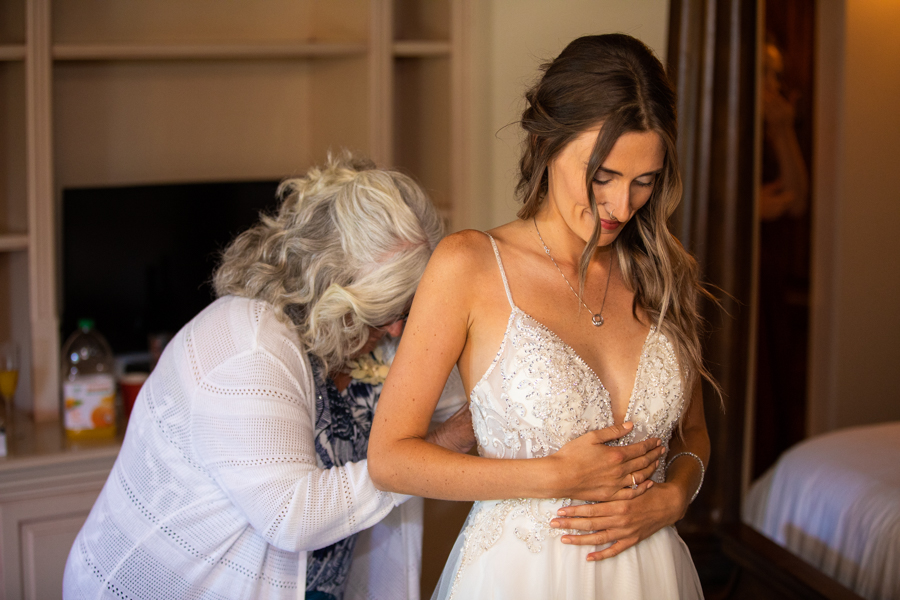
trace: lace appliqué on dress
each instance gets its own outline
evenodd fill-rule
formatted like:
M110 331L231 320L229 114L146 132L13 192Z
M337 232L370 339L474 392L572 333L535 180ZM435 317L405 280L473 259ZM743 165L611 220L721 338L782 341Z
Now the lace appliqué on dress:
M555 529L549 526L550 520L557 516L555 511L561 507L568 506L573 502L569 499L545 499L520 498L499 501L495 503L481 502L465 524L466 534L463 553L462 566L466 565L492 546L502 535L504 523L509 520L523 517L527 519L529 525L516 527L513 531L519 540L523 541L531 552L538 553L543 549L542 543L549 537L557 537L566 533L575 533L575 530Z
M501 351L513 355L513 360L495 361L493 368L499 369L500 381L499 399L486 385L482 390L477 384L470 397L476 436L481 455L497 458L535 458L547 456L557 451L567 442L591 430L602 428L612 423L609 394L595 374L572 349L543 326L517 309L507 332L507 344Z
M657 484L665 481L665 462L672 434L682 415L684 404L682 376L674 348L664 334L659 333L653 344L654 328L642 352L631 400L625 419L631 421L634 426L631 432L619 440L607 445L626 445L654 437L659 438L666 451L660 459L660 464L651 477Z

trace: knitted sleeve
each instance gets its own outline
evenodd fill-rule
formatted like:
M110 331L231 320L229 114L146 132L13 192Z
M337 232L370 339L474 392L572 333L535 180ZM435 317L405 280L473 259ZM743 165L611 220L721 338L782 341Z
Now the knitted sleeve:
M234 505L270 544L288 551L312 550L324 547L375 524L387 515L400 497L377 490L368 475L366 460L325 470L317 467L312 419L314 399L309 397L313 388L308 383L308 364L300 358L288 342L276 340L233 355L201 379L192 402L191 435L196 456Z

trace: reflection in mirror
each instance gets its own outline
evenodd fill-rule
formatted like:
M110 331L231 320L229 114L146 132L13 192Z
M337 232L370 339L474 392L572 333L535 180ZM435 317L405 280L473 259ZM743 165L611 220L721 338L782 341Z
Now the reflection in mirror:
M810 260L810 217L813 200L809 192L813 117L813 0L792 0L782 2L767 2L765 9L765 42L763 56L761 91L763 126L762 162L758 209L760 225L756 372L755 433L752 475L755 479L772 465L782 452L806 436L806 380L808 351Z

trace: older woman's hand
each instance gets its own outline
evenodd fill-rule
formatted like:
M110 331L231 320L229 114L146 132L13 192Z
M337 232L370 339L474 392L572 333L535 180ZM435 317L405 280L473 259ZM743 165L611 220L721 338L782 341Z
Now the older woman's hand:
M551 521L551 527L579 530L588 533L562 536L562 543L577 545L599 545L614 543L606 549L588 554L588 560L600 560L614 556L645 539L665 526L672 525L683 516L688 505L688 500L679 486L669 483L656 484L648 480L646 493L627 500L620 500L564 507L557 512L562 516Z
M471 413L467 402L445 421L430 431L426 437L426 441L430 442L452 451L460 453L467 453L475 445L475 438Z

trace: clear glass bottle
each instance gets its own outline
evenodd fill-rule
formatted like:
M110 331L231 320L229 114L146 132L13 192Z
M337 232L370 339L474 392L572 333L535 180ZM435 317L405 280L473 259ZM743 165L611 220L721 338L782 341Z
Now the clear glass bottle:
M82 318L78 323L78 328L68 339L63 347L61 361L61 412L64 430L68 439L77 440L113 438L116 433L114 359L110 348L104 337L94 329L94 321Z

